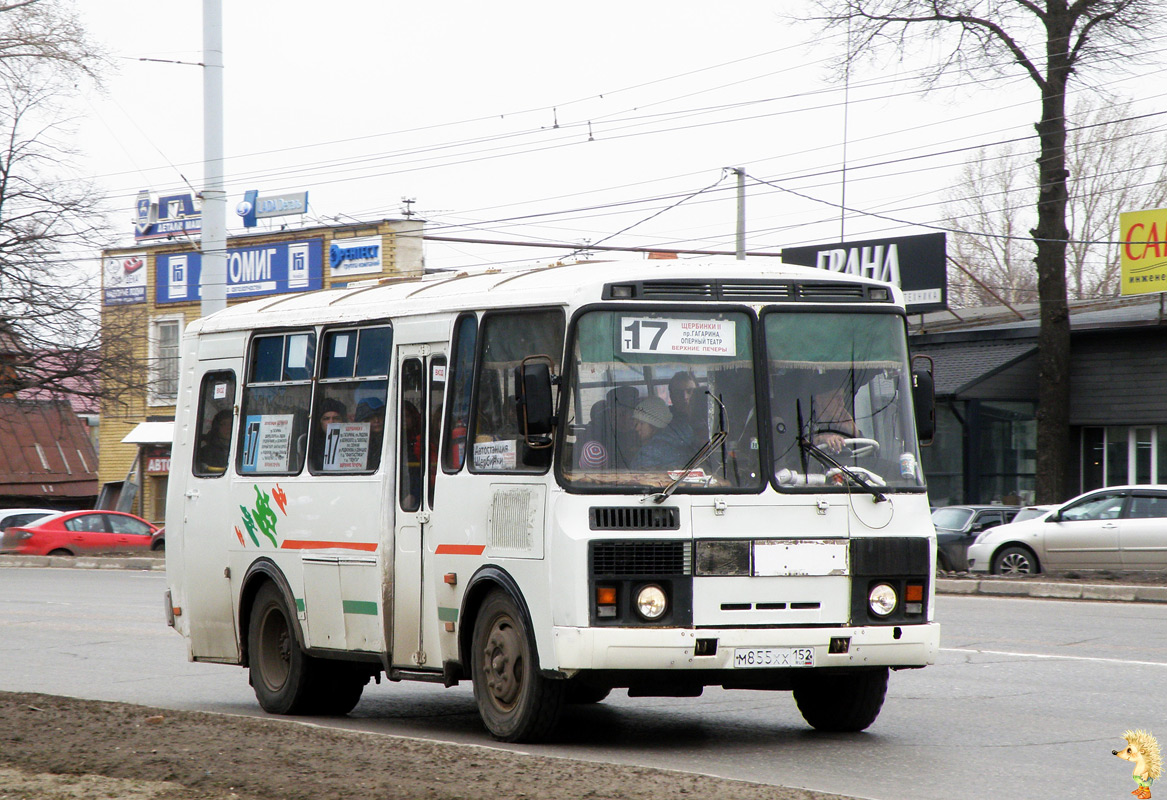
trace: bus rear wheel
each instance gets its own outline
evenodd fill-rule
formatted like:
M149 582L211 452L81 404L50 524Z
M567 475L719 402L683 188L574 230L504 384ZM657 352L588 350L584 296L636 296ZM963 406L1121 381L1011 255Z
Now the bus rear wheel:
M828 669L815 670L799 676L793 686L793 694L801 715L814 729L830 732L859 732L870 726L878 716L885 698L888 679L888 668L883 667L854 672L838 672Z
M250 615L248 643L249 677L258 701L265 711L276 714L293 714L306 712L309 707L312 660L300 647L296 639L291 615L281 593L274 584L267 583L258 592Z
M544 739L558 723L564 699L564 682L546 679L541 675L533 642L521 611L514 600L505 592L495 591L488 595L479 612L474 627L471 658L474 696L483 722L494 737L505 742L529 742Z

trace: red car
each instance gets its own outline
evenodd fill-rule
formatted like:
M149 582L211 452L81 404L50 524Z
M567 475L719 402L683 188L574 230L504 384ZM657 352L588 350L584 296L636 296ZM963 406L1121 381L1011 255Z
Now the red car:
M0 553L12 553L34 555L74 555L113 552L149 551L155 547L154 534L159 531L158 527L134 515L120 512L95 510L66 512L43 518L29 525L9 528L3 532L3 538L0 542Z

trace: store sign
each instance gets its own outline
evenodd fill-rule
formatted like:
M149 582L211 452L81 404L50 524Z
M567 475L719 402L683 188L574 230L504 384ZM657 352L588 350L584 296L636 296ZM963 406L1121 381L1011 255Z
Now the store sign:
M249 297L319 289L323 286L322 240L312 240L277 243L240 248L229 248L227 252L227 297ZM161 304L200 300L201 254L191 252L156 256L156 303Z
M111 305L144 303L146 299L146 265L145 255L139 256L124 256L105 258L103 262L103 292L104 304Z
M381 236L332 240L329 251L329 256L331 272L334 277L348 276L362 274L380 273L384 269L382 256L383 244Z
M190 193L160 195L154 203L148 190L142 190L139 194L136 203L136 215L134 232L136 241L180 237L189 237L201 233L201 210L196 207L194 196Z
M908 313L921 313L947 309L946 233L935 233L922 235L782 249L783 263L799 265L875 279L900 286L904 293Z
M1167 291L1167 209L1120 213L1120 239L1122 243L1120 258L1120 295L1135 295Z
M164 447L159 447L143 448L142 454L145 464L145 472L150 475L167 475L170 471L171 454L169 445Z
M281 194L272 196L259 196L256 190L250 190L245 193L244 198L236 207L236 213L243 218L244 227L254 227L258 219L307 213L308 191Z

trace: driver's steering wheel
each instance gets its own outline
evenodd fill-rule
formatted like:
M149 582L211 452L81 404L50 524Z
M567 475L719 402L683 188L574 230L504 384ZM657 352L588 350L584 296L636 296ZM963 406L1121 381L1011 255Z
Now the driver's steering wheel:
M868 438L844 438L843 445L848 448L854 457L862 457L878 453L880 448L880 443L876 440Z

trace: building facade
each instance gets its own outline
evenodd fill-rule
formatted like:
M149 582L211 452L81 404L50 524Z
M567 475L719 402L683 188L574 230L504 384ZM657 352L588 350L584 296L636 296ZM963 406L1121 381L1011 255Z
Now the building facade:
M933 360L937 402L937 432L933 443L921 452L932 505L999 502L1029 504L1035 500L1038 324L1035 309L994 309L960 310L961 320L945 314L928 315L909 335L913 356L927 356ZM1167 483L1167 318L1160 295L1078 302L1071 305L1070 434L1074 456L1070 468L1070 496L1096 488L1127 483Z
M124 382L122 390L103 398L101 410L99 480L103 486L102 506L123 509L160 523L164 518L171 435L178 386L179 344L186 325L201 315L199 284L202 260L196 244L181 238L103 252L103 293L102 322L106 346L130 348L143 373ZM385 220L351 225L309 227L228 237L227 302L231 305L264 296L332 288L364 281L419 275L424 271L421 220Z

